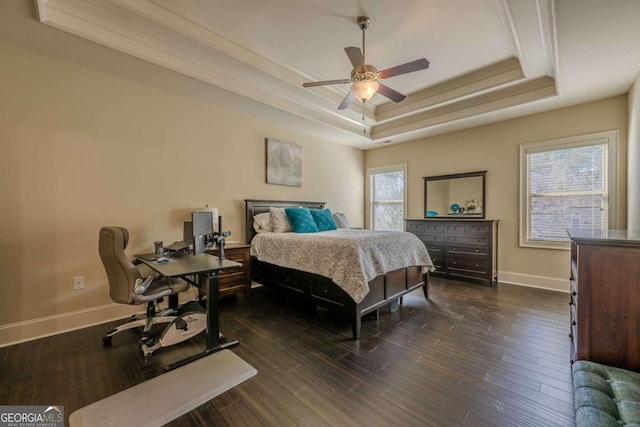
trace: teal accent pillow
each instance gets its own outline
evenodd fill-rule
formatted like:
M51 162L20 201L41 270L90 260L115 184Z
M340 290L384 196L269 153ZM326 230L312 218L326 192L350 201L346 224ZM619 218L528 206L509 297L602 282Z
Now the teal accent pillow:
M304 207L302 208L285 208L285 212L288 219L295 233L314 233L319 231L313 217L310 212L309 208Z
M310 210L312 216L317 226L318 231L335 230L337 229L337 225L333 218L332 212L328 209L324 209L320 210L318 209Z

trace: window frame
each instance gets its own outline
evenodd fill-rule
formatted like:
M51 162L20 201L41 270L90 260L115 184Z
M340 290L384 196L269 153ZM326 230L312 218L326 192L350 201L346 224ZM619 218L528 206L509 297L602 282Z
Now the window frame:
M403 173L403 210L404 218L402 218L403 223L407 215L407 175L408 177L407 168L407 163L402 163L400 164L386 165L377 167L367 168L367 189L368 193L367 205L368 203L367 212L369 228L375 231L375 226L373 210L374 203L373 176L377 174L402 171ZM405 226L402 226L402 231L404 231Z
M565 250L570 250L570 242L566 242L547 240L533 240L529 239L530 219L528 202L529 198L529 174L527 158L528 154L605 144L608 145L607 153L608 215L608 229L616 229L617 219L617 149L619 130L608 131L521 144L519 160L520 173L519 182L520 187L519 202L519 246L524 247Z

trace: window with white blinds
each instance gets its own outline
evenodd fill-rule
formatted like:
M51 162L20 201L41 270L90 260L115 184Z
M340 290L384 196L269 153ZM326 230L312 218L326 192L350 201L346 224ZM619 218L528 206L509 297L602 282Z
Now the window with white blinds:
M521 145L521 202L520 245L525 246L560 248L569 248L566 229L607 230L615 216L611 214L615 205L613 201L615 194L615 159L617 132L613 131L582 136Z
M375 230L398 231L404 231L405 205L405 198L406 191L405 187L406 165L397 165L388 167L368 169L369 181L370 207L371 228Z

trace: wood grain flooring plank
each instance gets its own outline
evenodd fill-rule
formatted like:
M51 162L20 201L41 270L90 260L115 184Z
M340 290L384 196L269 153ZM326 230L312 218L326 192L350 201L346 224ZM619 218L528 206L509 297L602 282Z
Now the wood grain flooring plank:
M255 288L249 301L239 294L220 301L221 330L241 344L231 350L257 369L259 374L168 424L173 427L218 426L446 426L569 426L573 424L572 394L569 355L567 294L503 284L491 287L431 277L429 301L419 290L405 296L402 306L392 315L385 306L379 319L363 320L360 341L352 341L350 324L344 316L326 309L312 309L265 287ZM166 360L205 344L202 335L184 344L162 350L146 361L138 345L139 331L131 330L115 336L111 347L102 347L101 335L119 322L112 322L0 349L0 401L10 404L63 404L67 416L74 410L160 374Z

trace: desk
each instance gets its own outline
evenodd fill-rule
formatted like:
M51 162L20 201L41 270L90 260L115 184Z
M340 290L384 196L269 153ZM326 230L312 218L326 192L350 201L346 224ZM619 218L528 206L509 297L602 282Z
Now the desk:
M198 275L198 286L207 290L206 306L207 320L207 344L204 351L170 364L165 370L170 370L189 363L214 352L240 344L237 340L228 341L220 334L219 327L218 301L219 297L219 282L218 275L219 271L228 268L237 268L242 264L228 260L220 260L214 256L206 254L200 254L195 256L191 255L174 256L168 255L162 255L171 261L161 264L136 256L137 259L159 273L167 277L180 277L191 283L193 282L185 276Z

